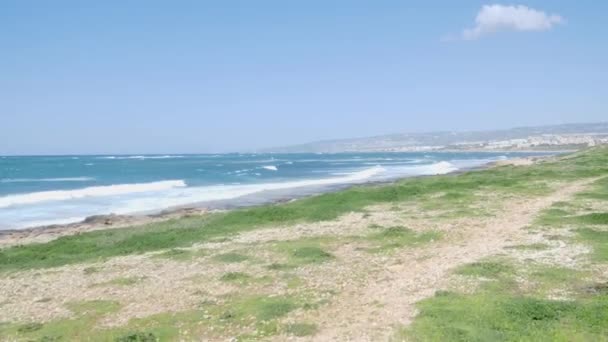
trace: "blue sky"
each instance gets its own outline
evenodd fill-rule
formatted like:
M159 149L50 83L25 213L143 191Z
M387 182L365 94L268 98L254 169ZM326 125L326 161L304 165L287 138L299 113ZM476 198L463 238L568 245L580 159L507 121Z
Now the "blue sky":
M263 1L54 1L4 0L0 6L0 154L139 153L177 153L244 150L318 140L402 132L492 129L516 126L608 120L608 32L606 21L608 1L527 1L493 7L486 1ZM498 20L489 9L501 10Z

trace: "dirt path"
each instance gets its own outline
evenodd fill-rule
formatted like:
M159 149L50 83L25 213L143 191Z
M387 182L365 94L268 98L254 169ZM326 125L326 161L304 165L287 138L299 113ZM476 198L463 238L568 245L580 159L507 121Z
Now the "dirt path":
M335 261L299 267L291 272L304 282L303 289L307 291L331 290L335 292L329 303L315 310L298 310L288 315L285 320L314 322L319 327L317 335L308 339L318 341L369 341L388 340L397 325L407 325L416 314L415 303L446 287L453 268L499 253L505 246L531 243L533 238L524 228L531 224L539 212L556 202L566 200L594 180L588 180L564 185L552 194L537 198L519 197L503 200L501 209L493 216L444 220L414 219L407 213L386 209L373 211L372 215L357 213L346 214L334 221L300 224L288 227L276 227L243 233L226 242L201 244L191 249L208 251L211 255L187 261L155 258L153 254L118 257L96 264L70 265L47 270L35 270L17 273L9 277L0 278L0 321L47 321L72 315L64 304L74 301L102 299L118 301L122 310L103 319L100 324L106 326L125 325L132 317L144 317L157 313L192 309L201 303L201 293L213 299L235 292L285 294L291 291L278 281L280 274L265 267L277 257L267 247L274 241L284 241L313 236L348 236L364 234L371 223L387 226L401 225L417 231L440 230L444 232L444 239L415 248L405 248L392 255L371 254L360 250L356 244L344 243L331 252L336 256ZM225 272L246 272L257 276L275 279L274 283L245 288L218 281ZM213 261L212 254L243 251L263 263L222 264ZM128 285L102 284L116 278L144 279ZM98 269L93 273L87 274L88 267ZM275 341L285 340L286 336L276 336Z
M530 236L524 228L530 225L539 212L556 202L566 200L574 194L581 191L585 185L592 181L588 181L572 183L547 196L535 199L529 199L508 203L499 216L489 219L471 221L470 225L458 227L463 238L457 243L447 240L428 248L406 250L397 257L402 262L385 265L383 271L375 277L379 280L361 289L345 289L342 296L335 299L334 304L324 312L325 319L319 333L313 338L317 341L343 340L370 341L388 340L393 330L388 328L392 326L409 324L416 314L415 303L434 294L438 290L446 287L450 271L456 267L468 263L499 253L501 249L509 245L530 243Z

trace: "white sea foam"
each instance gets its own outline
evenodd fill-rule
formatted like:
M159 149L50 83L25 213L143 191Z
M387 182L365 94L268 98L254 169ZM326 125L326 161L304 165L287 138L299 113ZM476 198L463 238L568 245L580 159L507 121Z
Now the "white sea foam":
M322 186L327 186L363 182L386 171L383 167L374 167L360 171L351 173L345 176L328 178L303 180L287 182L283 182L237 185L218 185L198 187L189 187L181 189L171 189L162 193L162 196L143 196L130 199L124 203L117 203L113 208L107 211L119 214L127 214L141 212L148 212L167 208L195 203L233 199L266 191L284 190L307 187Z
M434 175L446 174L455 171L456 171L460 168L455 165L446 161L441 161L436 163L423 165L394 166L388 168L387 177L391 178L409 176Z
M428 175L448 173L458 168L452 164L445 161L432 164L389 167L376 166L362 170L342 173L333 177L253 184L234 184L191 187L187 187L184 181L178 180L138 184L130 184L92 187L66 191L50 191L0 197L0 210L8 214L5 224L13 228L21 228L47 224L75 222L87 216L107 213L130 214L153 212L167 208L192 204L235 199L244 196L253 195L267 191L280 191L300 188L329 186L361 183L376 179L380 180L413 175Z
M181 187L185 187L186 183L182 180L170 180L148 183L124 184L116 185L90 187L73 190L63 190L36 192L25 194L11 195L0 197L0 208L21 205L34 204L42 202L67 200L91 197L97 197L121 195L145 192L158 191Z
M112 160L117 159L115 160L135 159L141 160L150 159L166 159L179 158L183 158L183 156L179 155L135 155L131 156L106 156L96 158L98 159L107 159Z
M278 171L278 168L276 166L272 165L268 165L266 166L262 166L262 168L267 170L274 171Z
M61 178L12 178L0 179L0 183L18 183L39 182L81 182L92 181L96 178L88 177L63 177Z

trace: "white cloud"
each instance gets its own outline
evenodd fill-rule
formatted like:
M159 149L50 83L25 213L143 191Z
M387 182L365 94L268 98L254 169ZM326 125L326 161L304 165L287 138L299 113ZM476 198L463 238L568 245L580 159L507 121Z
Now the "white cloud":
M514 6L508 5L492 4L494 5L483 5L477 15L475 21L475 27L469 29L465 29L462 33L462 39L471 40L500 31L543 31L548 30L564 21L561 16L554 14L548 14L544 12L521 5Z

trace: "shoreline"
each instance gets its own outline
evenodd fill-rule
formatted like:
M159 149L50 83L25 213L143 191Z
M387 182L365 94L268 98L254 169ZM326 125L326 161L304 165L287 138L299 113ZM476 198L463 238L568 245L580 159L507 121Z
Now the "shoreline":
M313 187L306 189L302 189L297 193L286 194L281 191L267 191L264 196L256 194L242 196L235 203L235 199L218 201L211 203L198 202L176 207L171 207L149 214L134 214L120 215L111 213L107 214L90 216L81 221L72 223L38 226L19 229L12 229L0 230L0 249L22 244L47 242L62 237L100 230L143 226L148 224L163 222L175 219L179 219L258 206L271 205L294 201L327 193L337 192L356 186L370 186L394 183L406 179L437 176L435 175L419 175L407 177L401 177L389 180L378 180L361 183L356 183L335 185L323 188ZM520 166L533 164L557 156L555 155L522 157L490 162L484 165L457 170L444 175L456 175L470 171L479 170L508 165Z
M538 325L537 316L549 312L550 331L565 337L589 336L600 341L608 321L596 319L605 313L606 254L601 245L606 237L605 225L608 149L598 149L572 155L530 160L512 160L486 165L478 171L407 180L379 186L362 186L274 206L268 205L180 219L143 226L81 234L40 244L36 243L3 249L0 255L0 304L1 334L13 340L68 339L122 340L140 336L157 340L224 340L262 338L272 340L359 340L435 340L439 336L448 341L454 330L465 326L472 340L489 332L504 333L515 340L547 335L547 324Z

